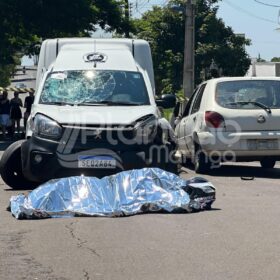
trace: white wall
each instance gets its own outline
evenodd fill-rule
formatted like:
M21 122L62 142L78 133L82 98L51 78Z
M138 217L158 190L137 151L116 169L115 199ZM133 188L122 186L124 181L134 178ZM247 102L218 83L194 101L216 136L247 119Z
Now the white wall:
M255 64L256 72L256 76L259 77L268 77L270 76L275 77L276 75L276 68L275 63L257 63ZM253 66L251 65L246 75L246 76L251 77L253 76Z

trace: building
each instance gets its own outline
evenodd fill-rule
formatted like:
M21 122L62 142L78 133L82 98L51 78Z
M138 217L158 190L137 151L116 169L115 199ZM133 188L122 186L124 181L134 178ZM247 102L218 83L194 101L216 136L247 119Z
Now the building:
M249 69L246 75L248 77L280 77L280 62L258 62L252 61L252 64Z

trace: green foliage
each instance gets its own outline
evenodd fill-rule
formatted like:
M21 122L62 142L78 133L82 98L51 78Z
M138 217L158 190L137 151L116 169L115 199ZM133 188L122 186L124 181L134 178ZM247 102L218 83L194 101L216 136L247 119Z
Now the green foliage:
M280 57L273 57L271 60L271 62L280 62Z
M0 85L6 86L9 85L10 81L10 77L12 76L15 71L15 67L12 63L11 65L0 65Z
M115 30L120 33L126 28L128 24L123 15L122 7L123 1L110 0L25 0L0 0L0 71L5 77L11 73L9 69L13 68L17 58L23 54L33 54L38 52L38 43L47 38L78 36L88 36L88 33L95 30L97 24L109 31ZM9 82L6 78L2 80L2 86L6 86Z
M157 88L157 94L168 93L176 93L182 89L183 65L184 39L184 23L185 19L184 12L184 0L171 0L167 6L163 8L154 6L152 10L143 14L142 18L135 20L134 23L136 30L135 36L149 41L151 45L155 69L155 76ZM195 59L196 65L195 69L196 83L201 83L201 72L206 69L206 73L213 59L219 67L223 69L223 74L227 76L244 76L248 69L250 64L249 57L245 50L245 46L250 44L250 41L240 36L235 35L233 31L230 27L226 27L223 21L217 17L218 0L197 0L196 9L196 27L195 31L196 35L196 44ZM173 6L177 6L175 11Z
M135 20L136 35L138 38L142 38L150 42L155 70L155 78L157 86L157 93L175 93L176 90L180 89L182 83L180 78L178 79L182 74L183 48L183 32L184 26L183 15L174 13L171 9L167 8L154 7L153 10L146 12L141 19Z
M164 109L162 113L163 116L166 120L170 121L172 117L173 113L173 109Z

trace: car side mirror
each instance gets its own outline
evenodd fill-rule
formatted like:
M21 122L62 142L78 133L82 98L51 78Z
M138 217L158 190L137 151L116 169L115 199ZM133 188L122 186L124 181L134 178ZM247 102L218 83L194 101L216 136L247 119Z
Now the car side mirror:
M157 106L166 109L174 108L176 105L176 96L172 94L165 94L160 97L160 99L157 99L156 102Z

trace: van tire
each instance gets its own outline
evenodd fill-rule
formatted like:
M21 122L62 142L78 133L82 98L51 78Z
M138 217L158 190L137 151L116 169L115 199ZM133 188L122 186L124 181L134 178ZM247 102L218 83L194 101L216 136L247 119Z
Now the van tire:
M178 161L176 160L175 153L177 151L173 150L167 154L170 156L171 156L171 158L167 157L167 159L164 154L161 154L160 158L159 159L158 157L156 162L154 162L153 166L155 166L159 168L168 172L173 173L177 175L178 175Z
M181 160L181 165L185 167L189 167L193 165L192 159L190 158L185 157L187 156L182 155Z
M196 150L195 148L194 161L194 168L196 173L201 174L205 174L209 172L211 168L211 164L209 159L205 153L203 152L199 146L197 146Z
M7 185L14 189L20 189L34 187L35 185L34 183L27 180L24 176L22 172L21 155L21 147L22 143L26 140L20 140L16 142L15 142L8 147L4 152L1 159L0 164L0 173L3 180Z
M276 160L267 158L265 158L261 160L260 163L262 168L267 168L265 169L274 168L275 164L276 164Z
M169 163L166 163L163 167L164 170L174 174L178 175L178 166L177 164L172 162L167 162Z

